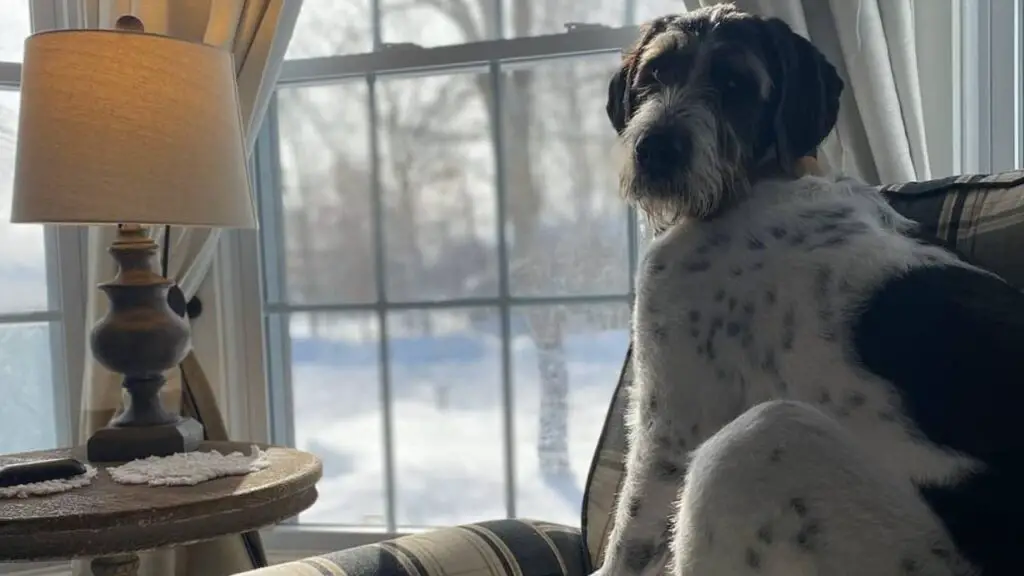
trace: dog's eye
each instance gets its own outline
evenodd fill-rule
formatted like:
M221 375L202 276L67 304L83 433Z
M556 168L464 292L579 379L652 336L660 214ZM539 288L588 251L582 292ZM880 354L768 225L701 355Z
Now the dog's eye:
M667 85L672 82L675 72L667 55L660 55L647 62L639 71L637 79L638 84L644 85L651 84Z
M746 90L750 88L748 78L734 69L724 66L714 68L711 73L713 83L722 91L728 93L732 93Z
M638 75L637 80L639 84L644 85L655 83L663 83L661 77L661 71L656 63L651 63L643 68Z
M738 87L738 82L737 75L733 71L723 67L720 67L712 72L712 77L713 81L719 88L734 89Z

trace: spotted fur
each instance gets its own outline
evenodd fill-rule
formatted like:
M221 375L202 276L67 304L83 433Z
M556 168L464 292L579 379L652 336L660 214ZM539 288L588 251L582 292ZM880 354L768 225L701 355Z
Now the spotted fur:
M969 267L948 252L910 237L911 224L890 208L874 189L851 180L808 176L796 181L766 180L756 184L749 200L713 220L682 222L652 242L640 269L634 319L635 375L628 418L630 447L622 501L641 503L634 514L618 512L607 573L619 575L659 573L669 556L630 557L638 543L648 543L653 551L660 545L666 519L682 497L676 541L678 576L699 576L708 556L736 553L731 562L745 565L751 575L771 565L778 574L834 574L816 569L855 561L877 541L860 539L866 518L829 513L815 524L788 521L794 534L784 552L774 555L753 543L765 510L740 511L735 500L743 491L769 509L788 494L795 516L805 515L806 502L834 499L832 512L851 502L871 501L883 476L900 491L885 495L896 509L914 509L913 516L880 515L868 523L881 533L903 534L927 527L928 543L951 548L942 526L913 491L915 483L954 484L979 463L927 441L903 411L897 393L888 382L860 368L852 358L850 322L883 279L926 266ZM745 421L763 421L763 416L742 416L763 403L778 400L799 401L822 412L814 421L831 418L844 434L840 443L857 452L858 461L871 463L859 472L855 466L812 489L770 484L776 480L810 485L800 478L836 463L838 453L813 443L792 462L796 434L783 423L779 442L760 439L756 449L766 461L791 462L787 473L756 483L738 470L751 464L742 455L735 465L719 453L712 439L742 433ZM695 536L696 525L725 523L729 519L754 523L737 532L717 535L714 546ZM692 455L682 446L693 446L719 467L708 468L696 455L683 491L683 475ZM891 553L921 557L925 540L903 546L893 542ZM732 492L716 480L719 469L733 470ZM732 516L707 515L705 509L731 511ZM955 556L951 556L948 571L927 574L955 574ZM818 549L834 552L815 557Z
M722 428L694 452L676 523L674 546L678 558L673 571L680 576L704 576L712 574L749 574L787 576L889 575L893 576L970 574L970 568L953 552L950 540L912 486L889 473L841 422L812 404L787 401L771 401L755 406Z

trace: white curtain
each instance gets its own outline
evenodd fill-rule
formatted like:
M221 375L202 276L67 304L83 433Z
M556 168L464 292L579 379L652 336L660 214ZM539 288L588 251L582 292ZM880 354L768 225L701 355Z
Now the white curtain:
M822 146L821 158L828 167L873 183L886 183L928 179L932 173L929 156L917 47L919 30L915 22L914 0L731 0L738 8L755 14L781 18L797 32L811 40L836 67L846 83L836 130ZM719 3L723 0L684 0L688 9ZM922 3L921 9L949 9L946 1L933 0ZM944 89L953 90L951 81Z
M279 74L285 51L303 0L81 0L82 28L112 28L121 15L132 14L140 18L147 31L221 47L234 54L242 116L250 153ZM143 558L142 573L154 576L217 576L252 569L254 547L258 556L263 555L257 533L243 537L233 536L206 543L146 554ZM210 382L193 351L183 363L182 370L170 371L162 396L167 407L197 418L204 424L209 440L227 440L227 430ZM176 281L188 300L193 297L207 276L219 237L219 230L177 227L171 229L168 275ZM104 426L123 405L119 379L87 356L83 386L79 442L83 443L97 429ZM91 286L115 275L114 262L106 251L116 233L112 227L90 229L88 248L88 279ZM87 327L106 312L107 299L95 289L88 293ZM89 574L86 562L75 562L75 574ZM205 327L216 331L217 322L206 322Z

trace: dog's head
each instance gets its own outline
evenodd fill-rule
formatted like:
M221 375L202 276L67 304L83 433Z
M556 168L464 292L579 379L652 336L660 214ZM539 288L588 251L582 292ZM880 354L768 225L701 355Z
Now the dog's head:
M835 69L815 47L779 19L756 17L727 4L659 18L645 25L637 44L625 54L621 68L610 81L607 113L627 153L621 176L623 193L659 228L685 217L704 219L713 217L729 200L748 191L751 179L764 172L791 173L795 159L813 153L835 125L843 83Z

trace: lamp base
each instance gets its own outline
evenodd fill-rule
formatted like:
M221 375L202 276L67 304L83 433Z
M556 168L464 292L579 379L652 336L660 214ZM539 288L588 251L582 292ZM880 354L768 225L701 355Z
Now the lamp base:
M152 456L163 456L196 450L204 437L203 427L198 421L167 411L162 405L158 391L165 385L165 373L180 364L190 348L188 321L174 312L168 304L168 292L173 282L153 272L158 247L143 226L125 224L119 226L117 239L109 249L118 265L117 277L99 286L107 295L110 305L107 314L96 323L90 336L91 351L98 362L111 371L124 375L122 386L130 398L124 412L112 419L106 427L96 432L87 442L87 455L91 462L122 462Z
M161 457L183 452L195 451L204 439L204 427L193 418L180 418L177 422L165 424L144 426L109 426L96 431L87 441L87 457L90 462L124 462L154 456Z

